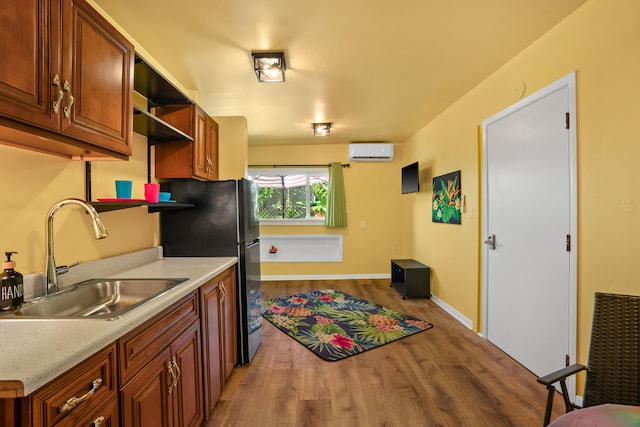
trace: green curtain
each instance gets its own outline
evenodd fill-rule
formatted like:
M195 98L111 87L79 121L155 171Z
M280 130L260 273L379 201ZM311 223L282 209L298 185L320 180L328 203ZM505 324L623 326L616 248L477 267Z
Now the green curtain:
M341 163L337 162L332 162L329 167L329 186L327 196L327 210L324 223L326 227L334 228L347 227L347 219L343 172Z

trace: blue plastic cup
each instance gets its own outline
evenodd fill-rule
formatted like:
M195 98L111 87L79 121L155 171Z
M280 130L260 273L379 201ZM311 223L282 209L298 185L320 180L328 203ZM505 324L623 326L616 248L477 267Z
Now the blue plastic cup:
M115 180L116 190L116 197L119 199L130 199L132 194L132 181L128 180Z

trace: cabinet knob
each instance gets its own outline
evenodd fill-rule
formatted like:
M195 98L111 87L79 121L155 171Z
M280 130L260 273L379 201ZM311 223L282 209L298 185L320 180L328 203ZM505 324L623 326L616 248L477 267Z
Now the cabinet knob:
M93 426L94 427L102 427L105 420L105 418L104 416L100 416L97 418L92 422Z

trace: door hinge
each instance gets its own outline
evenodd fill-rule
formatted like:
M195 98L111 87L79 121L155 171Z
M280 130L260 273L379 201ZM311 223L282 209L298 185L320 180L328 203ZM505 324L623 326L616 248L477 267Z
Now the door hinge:
M572 235L568 234L566 236L566 250L567 252L571 252L571 236Z
M566 129L570 129L570 113L568 112L565 113Z
M567 353L565 359L565 366L569 366L570 364L570 357Z

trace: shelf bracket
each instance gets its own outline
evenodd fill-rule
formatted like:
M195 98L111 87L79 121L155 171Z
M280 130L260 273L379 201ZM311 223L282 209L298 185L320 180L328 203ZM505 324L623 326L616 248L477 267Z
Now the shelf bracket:
M87 202L91 202L92 192L91 193L92 186L91 165L91 161L85 161L85 199Z

